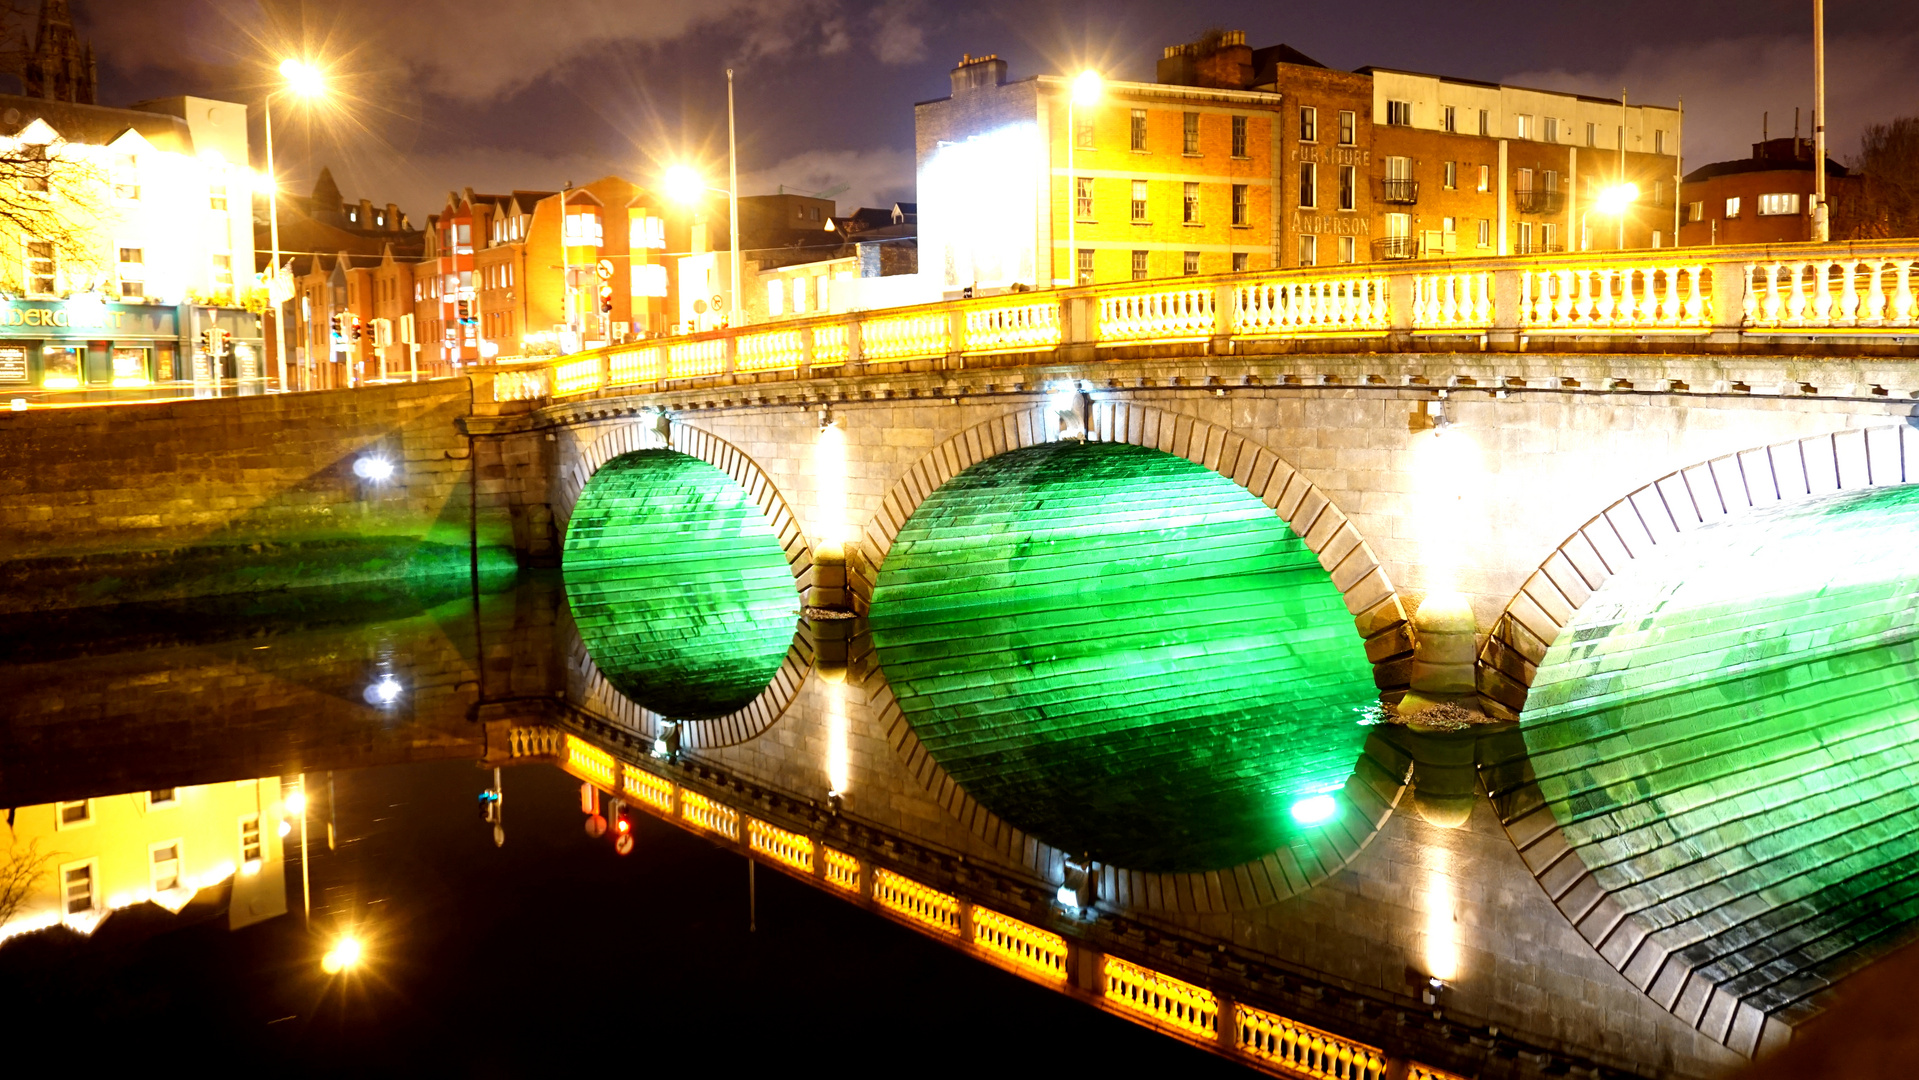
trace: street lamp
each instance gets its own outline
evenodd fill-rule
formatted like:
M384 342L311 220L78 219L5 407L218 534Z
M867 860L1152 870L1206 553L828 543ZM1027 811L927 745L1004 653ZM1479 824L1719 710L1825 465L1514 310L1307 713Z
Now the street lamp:
M1088 69L1080 73L1072 82L1068 102L1068 280L1074 285L1080 284L1079 279L1076 239L1077 199L1077 177L1074 162L1074 152L1077 141L1077 130L1074 113L1076 106L1092 107L1098 103L1103 93L1103 81L1098 72Z
M740 242L736 191L709 186L700 172L688 165L680 164L671 167L663 174L661 187L670 199L690 207L700 203L708 193L728 195L730 206L730 229L732 298L729 307L729 326L737 327L740 323Z
M1591 250L1586 225L1587 216L1595 210L1605 215L1623 215L1626 210L1638 198L1638 189L1634 183L1626 182L1600 189L1593 204L1580 214L1582 250Z
M272 264L268 287L270 303L274 303L276 347L281 393L289 389L287 378L285 318L282 306L284 300L276 297L281 257L277 217L277 175L274 162L271 110L271 99L278 93L291 92L302 98L318 98L325 94L324 76L314 66L288 57L278 68L288 84L281 89L268 91L263 100L265 131Z

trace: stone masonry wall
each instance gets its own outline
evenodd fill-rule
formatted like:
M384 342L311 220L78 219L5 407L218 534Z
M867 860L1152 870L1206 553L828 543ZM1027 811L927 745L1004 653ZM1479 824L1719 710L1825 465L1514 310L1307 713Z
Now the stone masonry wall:
M467 571L475 525L485 569L508 568L514 539L502 462L475 462L457 422L474 411L472 380L461 379L341 391L0 413L0 611L74 607ZM393 475L382 482L355 475L355 461L375 455L393 464ZM481 502L473 505L474 478L481 464Z

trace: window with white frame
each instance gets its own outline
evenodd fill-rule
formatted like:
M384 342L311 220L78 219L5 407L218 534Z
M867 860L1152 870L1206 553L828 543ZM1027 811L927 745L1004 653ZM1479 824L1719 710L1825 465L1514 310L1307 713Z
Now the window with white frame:
M1443 166L1442 184L1444 188L1450 190L1457 188L1457 161L1444 161Z
M1491 134L1490 110L1480 109L1478 113L1477 131L1480 136L1488 138Z
M1299 167L1298 206L1302 208L1317 208L1317 186L1316 163L1310 162L1302 162Z
M1349 211L1356 209L1357 175L1357 166L1343 165L1339 167L1339 195L1338 210Z
M123 201L139 201L141 194L138 159L134 154L116 155L112 173L112 179L115 197Z
M1741 197L1728 197L1725 201L1725 212L1724 216L1728 219L1735 219L1739 217L1741 212Z
M119 247L118 252L117 274L120 284L120 296L128 298L144 297L144 279L145 273L143 249L134 247Z
M1200 253L1196 251L1188 251L1183 253L1183 273L1187 276L1197 276L1200 272Z
M1703 200L1689 202L1687 210L1687 221L1695 223L1705 220L1705 204Z
M178 802L177 788L164 788L147 791L147 809L158 809L176 806Z
M26 282L29 295L48 296L55 294L57 287L57 276L54 244L50 241L28 238L24 244Z
M1234 273L1244 272L1249 269L1249 253L1245 252L1236 252L1232 254L1232 269Z
M1515 137L1521 139L1528 139L1532 137L1532 116L1525 114L1518 114L1514 116L1515 126Z
M806 313L808 309L807 276L797 276L792 280L791 289L791 309L793 314L798 315Z
M235 283L231 255L219 254L211 256L213 282L216 290L231 294Z
M1231 224L1236 227L1246 227L1250 225L1250 205L1248 184L1232 184L1231 189Z
M91 800L78 800L56 803L56 830L63 830L85 826L92 823Z
M149 845L150 880L152 889L156 892L168 891L181 886L181 842L178 838Z
M1342 110L1339 114L1340 129L1339 140L1340 145L1347 146L1357 145L1357 112L1352 110Z
M603 232L600 217L597 212L590 210L571 211L567 214L565 234L567 244L574 246L600 246L603 242Z
M1299 120L1299 141L1310 143L1317 141L1317 107L1303 106L1298 110Z
M1338 236L1338 258L1340 263L1347 264L1357 263L1357 245L1355 237L1348 235Z
M1411 126L1413 122L1413 102L1388 100L1386 104L1386 124L1396 126Z
M767 308L769 316L779 316L784 314L784 282L778 278L774 278L767 281Z
M65 915L70 916L88 913L97 909L98 901L95 878L96 870L96 859L83 862L63 865L61 869L62 895Z
M1201 220L1200 215L1200 184L1196 182L1184 182L1183 187L1183 223L1188 224L1199 224Z
M1585 124L1585 145L1590 148L1597 146L1596 139L1597 125L1591 121Z
M1082 285L1091 284L1094 276L1094 251L1090 249L1077 249L1075 263L1076 282Z
M1549 143L1555 143L1559 141L1559 119L1551 116L1542 117L1542 140Z
M1131 215L1132 222L1144 222L1148 220L1148 182L1144 180L1131 180Z
M1248 157L1248 117L1243 115L1234 115L1231 119L1231 157L1243 159Z
M1299 253L1298 265L1304 267L1317 265L1317 236L1313 234L1300 234L1298 249Z
M1183 154L1190 156L1198 156L1200 152L1200 114L1196 112L1184 112L1183 117Z
M1667 145L1667 131L1664 129L1655 129L1654 134L1654 154L1664 155L1668 154Z
M1094 149L1094 118L1091 110L1075 114L1075 147L1081 149ZM795 208L798 214L803 215L805 209Z
M1077 220L1090 221L1093 217L1093 177L1075 177L1075 215Z
M1800 210L1800 193L1773 193L1761 194L1758 199L1758 215L1763 216L1776 216L1797 214ZM1733 215L1729 212L1728 217Z
M1443 106L1442 115L1442 130L1451 133L1457 132L1456 115L1456 108L1451 105Z
M209 185L209 210L223 212L229 210L228 199L228 187L224 180L216 180Z
M1483 193L1490 191L1490 165L1483 164L1478 166L1478 177L1476 191Z
M1132 250L1131 255L1131 274L1133 280L1145 280L1148 275L1148 260L1149 252L1145 250Z
M1132 109L1130 116L1130 149L1134 151L1143 152L1147 151L1147 112L1143 109Z
M1479 219L1477 230L1477 246L1482 249L1491 247L1491 221L1487 219Z

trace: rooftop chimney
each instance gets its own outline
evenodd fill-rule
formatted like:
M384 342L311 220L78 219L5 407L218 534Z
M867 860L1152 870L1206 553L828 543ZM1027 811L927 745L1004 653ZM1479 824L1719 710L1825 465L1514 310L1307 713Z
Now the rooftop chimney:
M977 57L963 55L959 63L951 72L953 95L973 90L1004 85L1006 81L1007 63L995 54Z

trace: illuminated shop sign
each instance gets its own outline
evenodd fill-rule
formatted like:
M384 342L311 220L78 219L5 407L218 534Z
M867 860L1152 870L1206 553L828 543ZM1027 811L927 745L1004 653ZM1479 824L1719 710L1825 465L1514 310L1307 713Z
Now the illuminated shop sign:
M171 338L177 336L177 311L171 307L109 304L96 301L75 300L71 301L17 301L0 306L0 336L125 336Z

